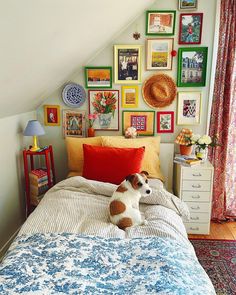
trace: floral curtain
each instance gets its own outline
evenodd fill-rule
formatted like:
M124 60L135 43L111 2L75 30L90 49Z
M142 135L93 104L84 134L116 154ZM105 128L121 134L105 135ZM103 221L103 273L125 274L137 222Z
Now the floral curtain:
M213 197L212 220L225 220L231 218L236 218L236 0L221 0L220 28L219 35L219 42L217 62L213 101L209 134L212 136L216 134L219 136L219 140L220 146L214 148L209 151L209 158L214 166Z

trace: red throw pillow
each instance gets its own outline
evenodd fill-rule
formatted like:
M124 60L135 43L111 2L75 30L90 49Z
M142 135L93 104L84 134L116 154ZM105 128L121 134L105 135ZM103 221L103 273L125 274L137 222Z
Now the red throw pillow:
M143 158L144 157L145 147L137 148L118 148L110 147L94 146L83 144L84 159L83 172L82 176L88 179L90 179L104 182L108 182L116 184L120 184L124 180L127 175L134 173L139 173L140 171Z

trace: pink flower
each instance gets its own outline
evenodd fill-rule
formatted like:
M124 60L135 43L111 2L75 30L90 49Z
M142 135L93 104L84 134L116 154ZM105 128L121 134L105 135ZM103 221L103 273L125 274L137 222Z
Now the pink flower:
M89 114L88 117L89 120L96 119L96 117L95 119L93 114Z

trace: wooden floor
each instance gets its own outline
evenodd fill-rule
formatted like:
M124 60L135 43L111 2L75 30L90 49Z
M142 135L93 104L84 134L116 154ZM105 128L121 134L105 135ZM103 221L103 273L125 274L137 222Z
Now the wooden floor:
M219 239L232 240L236 240L236 222L227 222L223 224L215 223L216 222L211 222L210 235L193 235L191 234L187 236L190 238L194 238L213 239Z

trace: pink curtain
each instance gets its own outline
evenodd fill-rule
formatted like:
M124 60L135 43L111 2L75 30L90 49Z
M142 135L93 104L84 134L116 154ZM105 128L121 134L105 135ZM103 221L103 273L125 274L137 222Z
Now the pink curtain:
M210 137L218 133L220 146L213 148L209 151L209 158L215 168L214 175L213 192L212 220L225 220L231 218L236 218L236 0L222 0L221 3L220 29L219 36L219 43L213 101L210 126Z

